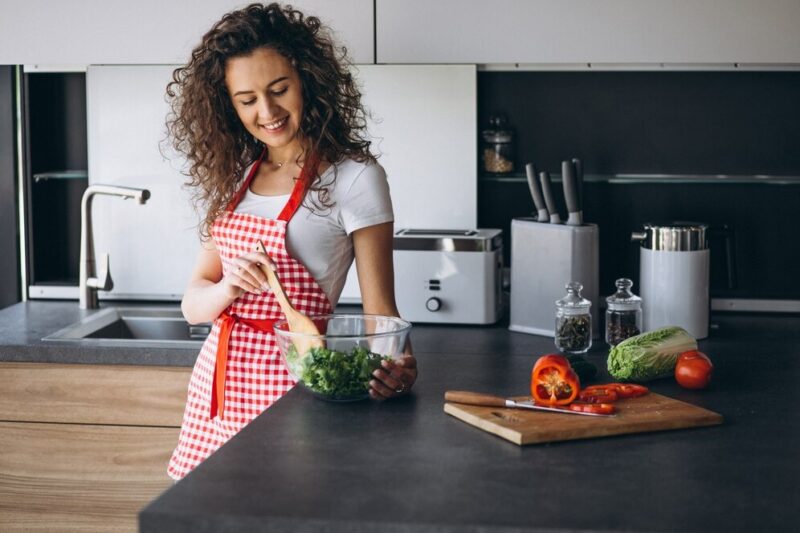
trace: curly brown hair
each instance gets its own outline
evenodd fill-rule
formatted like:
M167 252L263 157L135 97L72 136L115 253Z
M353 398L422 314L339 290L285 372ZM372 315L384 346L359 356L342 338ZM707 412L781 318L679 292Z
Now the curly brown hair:
M316 17L304 15L289 5L255 3L225 15L205 34L186 65L175 70L165 92L172 111L166 120L173 147L188 159L187 184L195 189L194 200L197 207L206 211L200 226L201 237L208 238L214 220L223 214L244 178L244 171L263 151L264 145L248 133L235 112L225 82L225 66L229 59L248 55L262 47L273 49L289 60L299 75L302 84L303 110L299 135L305 142L304 149L333 164L346 157L362 162L375 160L366 137L367 112L361 103L361 94L349 69L351 65L346 48L335 46L330 30ZM320 175L315 175L310 189L319 191L319 200L324 207L329 207L327 189L333 182L320 185Z

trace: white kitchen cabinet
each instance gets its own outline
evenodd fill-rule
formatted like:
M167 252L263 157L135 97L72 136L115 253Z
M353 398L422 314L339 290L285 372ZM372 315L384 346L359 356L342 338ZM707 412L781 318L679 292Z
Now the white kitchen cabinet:
M541 66L603 64L743 64L778 65L800 64L800 2L793 0L501 0L493 2L478 0L376 0L377 63L428 63L529 64Z
M64 65L113 64L169 64L185 62L204 33L226 12L244 6L246 2L227 0L140 0L136 2L121 0L73 0L66 2L50 0L5 0L0 3L0 64L46 65L55 70ZM374 63L374 20L373 0L298 0L290 3L308 15L316 15L333 28L339 41L347 47L354 61L360 63Z

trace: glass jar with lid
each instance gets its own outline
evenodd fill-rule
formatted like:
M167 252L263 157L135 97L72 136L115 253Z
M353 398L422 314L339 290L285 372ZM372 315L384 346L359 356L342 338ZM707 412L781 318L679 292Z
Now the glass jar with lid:
M628 338L641 333L642 323L642 299L631 292L633 282L625 277L616 280L617 292L606 298L607 305L606 316L606 328L605 337L607 344L613 347Z
M588 351L592 343L592 326L590 310L591 302L581 296L583 285L577 282L571 282L566 285L567 296L556 301L555 338L555 345L562 353L576 354Z
M490 127L482 132L483 142L482 156L483 170L488 173L497 174L501 174L513 172L514 168L514 133L507 125L504 115L492 115L489 120Z

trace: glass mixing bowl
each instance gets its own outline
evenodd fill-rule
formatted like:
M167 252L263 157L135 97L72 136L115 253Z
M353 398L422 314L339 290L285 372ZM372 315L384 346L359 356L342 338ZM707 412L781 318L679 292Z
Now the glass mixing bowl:
M364 314L330 314L310 316L320 332L320 336L291 332L287 320L277 322L274 327L282 359L291 376L305 389L317 397L329 401L353 401L368 398L369 384L373 371L380 367L382 359L397 359L403 355L411 326L409 322L396 317Z

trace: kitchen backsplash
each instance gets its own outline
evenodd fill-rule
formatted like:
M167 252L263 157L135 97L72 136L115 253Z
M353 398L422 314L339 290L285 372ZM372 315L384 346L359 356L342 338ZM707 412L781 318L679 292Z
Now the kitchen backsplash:
M629 235L648 220L689 219L712 223L712 296L719 298L767 298L800 299L800 289L792 277L800 258L800 242L793 234L800 197L800 98L800 72L482 72L477 75L477 132L486 128L490 114L504 112L515 132L517 172L498 178L478 174L477 226L504 229L506 265L510 265L510 219L531 214L534 208L521 170L527 161L535 161L540 168L559 175L562 158L581 157L586 177L584 207L586 221L600 225L600 293L610 292L617 276L638 276L638 252ZM87 179L33 180L34 173L86 167L85 75L81 73L28 74L26 98L29 194L29 283L76 284L79 195ZM786 176L779 182L735 183L713 180L716 174ZM660 179L607 180L617 174L642 175L704 175L701 181ZM54 213L67 223L52 225L46 219ZM468 151L478 169L476 151ZM563 197L557 195L563 213Z
M800 72L495 72L487 71L478 74L478 108L479 130L485 129L492 113L503 112L516 133L516 167L518 171L526 161L535 161L546 170L559 172L561 158L578 157L583 159L587 174L637 173L648 174L753 174L800 175Z
M486 129L490 115L504 113L516 135L515 173L499 177L482 174L479 178L479 226L504 228L506 261L509 265L510 222L513 217L531 216L535 211L523 173L525 162L535 161L540 169L560 175L560 161L574 157L582 158L585 174L584 219L600 226L600 294L612 292L615 278L626 276L638 280L638 245L630 242L631 231L640 230L644 221L691 220L711 223L711 292L717 298L800 299L795 273L800 262L800 241L796 236L796 215L800 202L800 72L481 72L478 79L479 129ZM555 187L563 216L565 208L559 187ZM751 175L772 175L779 179L757 179ZM738 179L719 179L717 175L742 176ZM621 174L628 175L625 179L608 179Z

